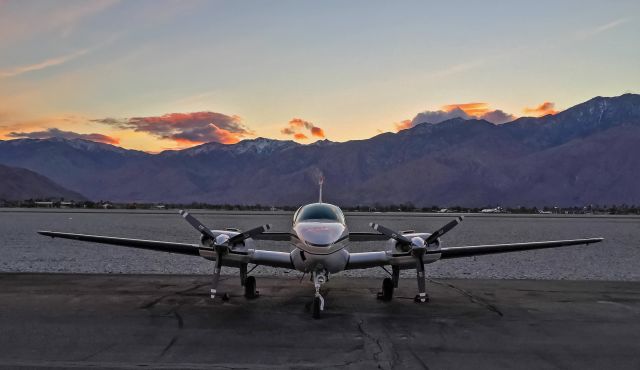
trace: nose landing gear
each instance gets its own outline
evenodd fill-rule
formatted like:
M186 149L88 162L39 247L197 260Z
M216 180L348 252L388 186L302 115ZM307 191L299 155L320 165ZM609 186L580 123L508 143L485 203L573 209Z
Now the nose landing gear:
M320 289L322 285L327 281L327 277L325 272L314 271L312 274L312 279L314 283L315 290L315 294L313 302L312 311L312 315L314 319L320 318L320 314L324 309L324 299L320 293Z

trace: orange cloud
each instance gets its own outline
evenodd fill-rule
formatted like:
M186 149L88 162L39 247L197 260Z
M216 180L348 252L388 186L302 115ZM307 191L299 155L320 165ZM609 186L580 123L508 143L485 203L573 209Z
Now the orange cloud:
M323 129L314 126L314 127L311 128L311 132L312 136L323 138L325 138L325 135Z
M488 103L478 102L479 103L474 103L452 104L443 106L442 109L447 112L450 112L456 109L460 109L469 115L479 117L485 114L490 111Z
M292 118L289 122L287 127L281 129L281 133L285 135L291 135L297 140L305 140L309 138L309 136L301 132L303 130L308 130L311 136L322 138L326 137L323 129L319 127L308 121L304 120L300 118Z
M254 134L242 122L241 118L237 116L230 116L220 113L204 111L202 112L178 113L169 113L161 116L135 117L124 120L112 118L97 119L91 121L126 129L147 133L160 138L173 140L180 145L195 145L213 141L226 144L236 143L245 137Z
M413 126L413 121L408 119L395 123L394 124L396 131L399 131L410 128ZM377 131L381 132L383 131L379 130Z
M524 113L533 115L538 117L551 114L552 115L553 115L559 112L555 109L555 103L546 101L534 108L525 107L523 110Z

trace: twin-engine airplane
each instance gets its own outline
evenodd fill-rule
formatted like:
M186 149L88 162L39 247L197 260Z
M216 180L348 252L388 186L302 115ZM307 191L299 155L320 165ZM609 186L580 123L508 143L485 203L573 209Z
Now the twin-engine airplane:
M271 228L268 224L242 232L236 229L214 230L208 228L186 211L179 211L180 215L201 234L200 244L191 244L45 231L39 231L41 235L84 241L204 257L215 262L210 298L215 298L222 266L240 269L240 282L245 290L245 297L254 298L258 296L255 276L248 276L248 264L268 266L287 269L294 269L304 273L310 273L315 289L312 312L314 318L318 318L325 305L319 288L329 279L329 275L345 270L391 266L391 278L383 279L382 292L377 295L382 300L388 301L392 299L394 290L398 285L400 270L415 269L417 273L418 294L414 297L417 303L429 301L425 285L425 264L436 262L437 260L544 248L548 248L601 242L603 238L597 238L456 247L444 247L439 239L463 220L462 215L432 233L408 231L398 232L375 223L369 225L377 232L349 232L341 209L334 205L322 202L322 183L320 183L320 202L302 206L294 213L292 227L289 232L266 232ZM349 242L386 241L387 251L351 253L346 248ZM257 240L287 241L293 249L290 253L257 249L255 245ZM222 298L229 299L226 293Z

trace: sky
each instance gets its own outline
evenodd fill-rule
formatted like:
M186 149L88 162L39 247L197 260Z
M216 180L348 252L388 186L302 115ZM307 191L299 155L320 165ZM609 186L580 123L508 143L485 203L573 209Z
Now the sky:
M284 1L182 1L0 0L0 139L63 137L88 139L151 152L188 147L211 141L230 143L258 137L295 140L305 144L321 139L340 141L369 138L383 132L394 132L422 122L436 123L451 117L481 118L500 124L522 116L550 115L596 96L611 96L640 91L640 1L556 1Z

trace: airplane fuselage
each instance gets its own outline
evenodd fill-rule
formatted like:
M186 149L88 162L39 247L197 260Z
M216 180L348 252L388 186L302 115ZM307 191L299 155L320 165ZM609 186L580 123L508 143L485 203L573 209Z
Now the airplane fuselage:
M291 253L291 259L296 270L303 272L324 271L330 273L335 273L345 270L350 258L350 254L347 248L349 241L349 232L344 215L340 208L334 205L326 203L312 203L299 208L294 215L291 232L291 243L294 248ZM389 238L387 251L394 251L402 253L395 240ZM412 266L415 262L411 256L407 256L406 263L400 259L399 267ZM438 260L439 255L435 254L425 258L424 263L431 263ZM418 236L424 238L428 237L430 233L406 233L408 237ZM381 259L385 259L388 252L370 252L380 254Z
M296 269L303 272L322 271L333 273L344 270L349 260L349 253L345 248L348 243L349 232L341 209L337 206L325 203L312 203L299 208L294 215L292 223L291 236L291 243L294 249L291 253L291 259Z

